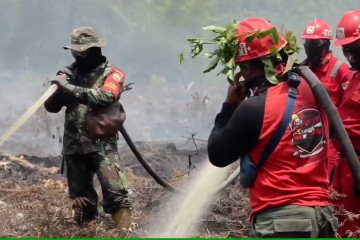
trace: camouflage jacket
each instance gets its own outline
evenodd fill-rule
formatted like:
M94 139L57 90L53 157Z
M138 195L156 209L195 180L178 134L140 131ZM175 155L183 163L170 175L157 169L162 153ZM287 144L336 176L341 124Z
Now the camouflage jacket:
M113 136L106 140L93 142L88 138L88 134L85 117L88 112L93 108L109 105L115 101L118 96L114 96L111 91L104 90L103 87L105 81L109 75L116 71L124 72L111 65L106 61L90 72L86 73L80 73L77 69L75 64L68 66L64 69L60 70L58 74L67 73L69 83L86 89L86 98L82 100L77 99L74 97L63 93L59 93L47 101L50 102L45 106L49 112L57 112L64 106L66 107L65 118L63 142L63 154L84 154L110 149L117 150L117 136Z

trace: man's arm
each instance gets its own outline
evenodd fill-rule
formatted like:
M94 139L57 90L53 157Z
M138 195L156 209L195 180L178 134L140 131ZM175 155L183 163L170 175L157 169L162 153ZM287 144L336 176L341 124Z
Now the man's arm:
M50 98L45 101L44 106L47 111L51 113L56 113L60 111L64 105L63 97L64 97L62 93L56 92L50 97Z
M61 77L53 81L58 84L63 91L72 95L81 103L89 106L94 108L101 107L108 105L114 102L119 99L125 79L125 73L119 69L115 69L105 80L102 88L98 89L86 88L73 85L64 81Z
M236 108L236 105L224 102L221 112L217 116L215 120L215 125L210 134L208 144L208 154L210 162L217 167L224 167L236 161L241 156L247 154L257 145L260 135L263 122L265 107L266 93L262 94L263 95L253 97L241 103Z

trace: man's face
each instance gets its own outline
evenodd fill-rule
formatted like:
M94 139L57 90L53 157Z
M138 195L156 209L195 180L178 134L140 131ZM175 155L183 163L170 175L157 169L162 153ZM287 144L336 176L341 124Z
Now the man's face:
M343 53L346 58L351 66L360 71L360 39L352 43L345 45L342 46Z
M242 62L238 64L240 68L240 73L243 78L244 78L246 85L250 88L256 87L258 79L265 75L264 70L264 65L259 61L245 61L247 62Z
M330 43L329 40L319 39L306 39L304 43L304 46L307 57L307 60L313 65L317 66L321 66L324 59L327 55L329 52L329 47Z
M89 52L89 49L88 49L84 51L80 51L72 50L71 48L71 52L72 56L76 59L74 60L80 60L84 59L88 56Z

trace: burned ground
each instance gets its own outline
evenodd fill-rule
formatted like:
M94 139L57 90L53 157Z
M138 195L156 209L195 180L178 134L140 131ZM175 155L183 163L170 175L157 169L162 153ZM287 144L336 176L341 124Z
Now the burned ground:
M71 201L67 195L67 187L66 178L60 174L61 162L61 157L14 156L8 153L1 153L0 158L0 229L1 237L116 237L118 233L111 217L100 210L100 215L97 220L79 226L72 221ZM172 194L155 183L136 159L126 145L121 145L119 151L129 182L129 191L133 204L133 222L128 237L148 237L151 231L149 227L152 219L172 195ZM199 230L196 236L209 237L240 237L249 236L249 229L248 218L250 209L248 201L247 193L243 192L237 181L228 186L217 194L211 207L202 218L199 224ZM182 182L197 172L200 164L206 157L206 145L198 146L198 150L185 150L173 144L158 144L146 142L135 143L152 167L166 180L176 186L180 186Z

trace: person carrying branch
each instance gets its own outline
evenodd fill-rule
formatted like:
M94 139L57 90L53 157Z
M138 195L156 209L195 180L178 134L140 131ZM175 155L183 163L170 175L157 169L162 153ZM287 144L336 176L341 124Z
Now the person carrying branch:
M126 188L126 178L121 168L121 164L117 149L117 134L100 140L93 141L89 136L89 131L85 116L92 110L108 106L119 100L125 79L125 72L117 67L109 63L106 57L102 55L101 48L106 46L106 41L99 38L96 30L92 27L81 27L71 31L71 45L63 48L70 50L75 62L57 72L56 76L50 83L58 85L58 91L49 99L45 103L46 110L52 113L56 113L66 106L63 145L63 154L67 169L67 178L70 198L74 200L74 206L76 210L75 220L80 222L94 220L98 215L98 196L93 181L94 173L98 178L101 186L103 198L103 210L111 215L122 233L126 232L131 222L131 206Z
M227 74L228 80L232 82L220 112L216 117L214 126L209 137L208 146L208 154L210 162L217 167L225 167L241 158L241 171L240 182L243 187L250 188L250 193L252 237L272 238L277 237L335 237L338 223L330 203L328 169L329 125L328 119L323 109L319 107L311 88L304 79L299 76L293 67L299 49L296 44L296 39L290 32L284 36L268 21L262 18L248 18L223 28L211 26L204 28L219 34L213 41L218 44L218 49L208 55L214 60L205 72L210 71L216 67L217 62L221 61L226 67L222 72ZM193 58L201 52L204 41L197 39L188 39L192 45ZM234 74L237 67L241 70Z

